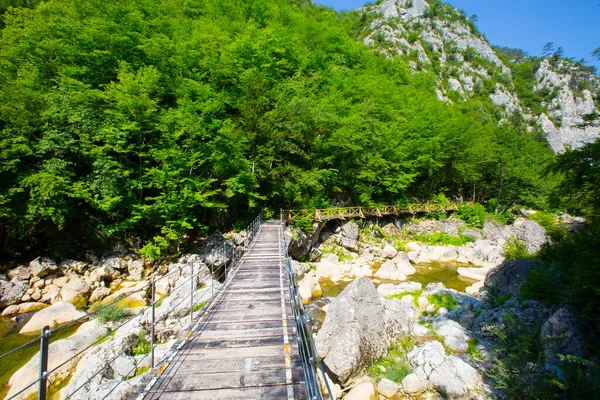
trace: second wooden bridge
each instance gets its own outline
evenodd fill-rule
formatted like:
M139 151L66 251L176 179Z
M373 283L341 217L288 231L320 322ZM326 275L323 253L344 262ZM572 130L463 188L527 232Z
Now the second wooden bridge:
M450 211L457 211L460 207L468 205L474 205L474 202L453 202L445 204L425 203L417 203L398 206L387 206L345 207L337 207L324 209L282 210L282 215L283 219L290 223L296 222L302 220L310 220L319 222L337 219L343 220L349 218L363 218L375 216L378 217L408 214L412 215L437 211L449 212Z

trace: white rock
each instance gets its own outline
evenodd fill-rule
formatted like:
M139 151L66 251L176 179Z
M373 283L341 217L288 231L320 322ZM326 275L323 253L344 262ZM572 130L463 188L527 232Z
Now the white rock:
M391 398L395 396L399 389L399 385L392 381L386 378L382 378L384 379L381 379L377 386L377 391L382 395L387 398Z
M385 297L397 294L412 292L418 291L422 289L422 285L417 282L402 282L404 283L396 284L388 283L380 284L377 288L378 293L381 297Z
M373 386L373 385L370 381L368 382L363 382L351 389L348 393L344 398L346 400L367 400L372 398L376 395Z
M41 309L48 307L48 305L44 303L38 302L28 302L26 303L22 303L17 305L13 305L8 307L2 312L2 316L14 316L12 315L27 313L35 311L39 311Z
M398 281L402 281L407 279L407 276L402 272L400 267L396 265L395 261L389 260L382 264L381 266L375 274L374 276L381 279L393 280Z
M388 244L389 245L385 245L381 252L381 257L385 258L390 259L394 258L397 254L398 252L393 246Z
M316 299L322 297L322 291L319 282L316 277L312 274L308 274L298 283L298 290L304 304L308 304L311 299Z
M60 294L63 301L71 302L78 298L86 298L90 290L89 286L83 279L79 278L73 278L62 287Z
M402 388L405 393L410 394L418 394L426 389L426 382L419 378L415 373L411 373L403 379L402 384Z
M20 331L19 334L35 333L39 333L43 327L47 325L51 328L86 316L86 312L78 311L73 304L66 302L59 302L49 307L37 312Z
M112 367L116 374L124 378L129 378L135 375L136 366L132 357L125 355L121 355L112 363Z

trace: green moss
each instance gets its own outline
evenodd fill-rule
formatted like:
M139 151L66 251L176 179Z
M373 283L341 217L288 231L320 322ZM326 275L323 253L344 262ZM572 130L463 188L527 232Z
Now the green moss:
M386 296L386 299L398 299L400 300L405 296L409 295L413 297L415 304L417 300L422 294L424 290L418 290L416 291L406 292L392 295Z
M207 302L205 301L203 301L193 306L193 311L195 312L202 309L206 304Z
M468 353L473 359L482 360L483 358L482 354L481 353L478 348L479 339L477 338L470 338L468 341Z
M413 370L409 363L406 355L415 345L414 339L409 336L405 336L397 342L392 344L387 355L371 365L368 370L368 374L372 377L378 380L385 377L397 383L401 383L403 379L413 371Z
M437 312L441 307L445 308L449 311L454 310L459 304L455 297L450 294L446 293L437 293L427 296L429 303L434 305L433 313Z
M141 367L136 369L135 376L138 376L143 374L149 371L150 370L150 366L144 366L146 367Z

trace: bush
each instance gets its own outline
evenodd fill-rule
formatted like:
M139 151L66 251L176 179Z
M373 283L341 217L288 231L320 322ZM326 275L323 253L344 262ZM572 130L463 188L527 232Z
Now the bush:
M312 223L313 223L312 219L308 218L303 218L299 220L294 222L293 225L296 228L300 229L303 233L308 234L312 232L313 228Z
M427 245L442 245L463 246L475 240L471 237L465 235L453 236L443 232L434 232L436 233L426 234L426 233L415 235L414 238L417 241Z
M480 204L476 204L474 205L465 205L460 207L456 214L456 216L466 223L468 226L472 227L483 228L487 218L487 213L484 206Z
M128 316L128 312L124 309L120 307L115 304L111 304L97 312L96 317L99 321L103 323L110 322L115 322L120 320Z
M540 224L554 240L561 240L567 235L567 230L563 227L557 222L557 216L552 213L539 211L534 214L530 216L530 219Z
M507 239L503 247L504 253L504 257L508 260L527 259L532 257L528 250L526 243L520 240L515 236L513 236Z
M144 330L138 335L138 342L132 347L131 352L133 356L137 356L149 354L151 350L151 343L150 339L148 335Z

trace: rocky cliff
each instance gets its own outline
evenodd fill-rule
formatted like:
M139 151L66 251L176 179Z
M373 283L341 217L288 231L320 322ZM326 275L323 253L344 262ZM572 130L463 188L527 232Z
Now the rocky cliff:
M577 148L600 137L600 80L593 69L582 64L552 54L545 59L525 57L532 72L519 82L515 82L513 70L522 68L522 60L512 60L499 53L478 30L473 21L462 11L436 0L384 0L359 10L367 23L362 35L363 42L390 57L401 57L407 59L413 74L430 74L435 76L438 99L452 104L477 100L501 124L510 119L517 120L526 125L528 130L545 136L554 152L562 152L568 147ZM520 92L530 92L534 106L529 102L523 102L519 97Z

